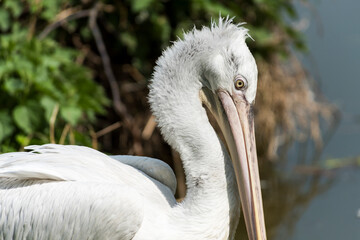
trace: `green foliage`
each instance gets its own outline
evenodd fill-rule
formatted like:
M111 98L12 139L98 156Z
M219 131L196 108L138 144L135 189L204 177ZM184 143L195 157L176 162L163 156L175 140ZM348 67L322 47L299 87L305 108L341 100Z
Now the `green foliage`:
M50 134L55 134L55 142L59 139L65 127L69 125L72 132L80 136L74 140L82 145L90 142L88 133L77 130L95 121L95 115L104 113L104 107L108 102L103 89L93 81L91 71L87 68L78 64L76 60L80 53L76 50L60 46L57 42L48 38L41 40L29 36L29 32L22 26L14 23L12 30L5 24L1 25L1 30L9 31L0 37L0 152L4 152L18 149L28 144L36 144L50 142ZM14 18L19 17L22 10L21 1L7 0L0 10L0 18L7 18L7 22L11 22L9 15L1 15L3 11L9 10ZM44 18L53 17L56 13L58 5L49 6L49 2L57 1L44 1L42 6L31 5L35 1L29 1L31 13L39 13L40 9L45 9L40 15ZM55 128L51 130L50 124ZM60 108L57 114L56 108Z
M266 58L272 54L280 54L285 57L289 55L288 46L293 45L296 49L305 50L305 46L301 35L291 27L289 19L296 19L296 12L291 2L286 0L236 0L230 1L202 0L165 1L143 0L128 0L126 1L121 1L114 5L112 1L103 1L114 7L115 11L104 14L99 20L106 29L110 30L109 33L116 40L109 44L109 48L119 50L113 54L119 55L137 67L146 77L151 75L153 64L149 64L149 59L154 60L160 55L162 50L178 37L182 37L184 29L191 29L195 26L200 27L203 25L208 26L211 20L217 20L220 15L234 17L236 22L246 22L251 34L256 41L247 41L254 54Z
M132 66L147 79L150 77L155 61L162 51L172 41L183 35L183 29L190 29L195 26L208 25L211 20L217 20L219 15L235 17L235 22L246 22L255 41L247 41L254 55L269 61L270 56L280 54L285 57L289 55L288 46L292 45L299 49L305 49L302 38L285 19L297 18L292 2L285 0L236 0L231 1L219 0L194 0L172 1L140 0L124 0L120 1L102 0L81 1L77 0L0 0L0 152L15 150L27 144L48 142L53 134L57 143L63 134L68 133L67 143L70 138L81 144L88 144L90 140L88 126L96 120L96 114L104 113L103 108L107 101L104 92L93 80L106 81L101 73L103 67L100 62L89 58L84 55L90 51L95 56L98 51L88 23L88 16L69 21L52 30L45 39L40 40L36 37L50 24L78 11L91 9L97 3L102 3L96 19L103 36L113 65L118 67L116 73L118 79L130 78L122 66ZM107 118L109 124L119 120L111 111ZM87 67L76 63L78 59L85 59L84 64L96 70L92 72ZM50 125L55 124L53 131ZM146 102L143 97L141 101Z

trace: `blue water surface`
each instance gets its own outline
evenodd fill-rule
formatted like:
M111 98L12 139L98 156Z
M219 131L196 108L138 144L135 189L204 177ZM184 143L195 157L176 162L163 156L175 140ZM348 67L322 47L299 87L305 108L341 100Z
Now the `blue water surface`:
M330 0L324 1L309 0L306 5L297 3L297 10L304 27L303 31L310 53L300 56L301 60L311 74L320 84L321 91L329 100L337 105L341 112L341 119L338 129L324 150L321 156L321 161L331 158L340 158L355 157L360 155L360 22L360 0ZM290 233L285 228L280 227L275 239L280 240L286 239L293 240L340 240L353 240L360 239L360 171L357 165L335 171L334 181L328 189L314 197L307 206L303 209ZM284 222L282 226L288 226Z

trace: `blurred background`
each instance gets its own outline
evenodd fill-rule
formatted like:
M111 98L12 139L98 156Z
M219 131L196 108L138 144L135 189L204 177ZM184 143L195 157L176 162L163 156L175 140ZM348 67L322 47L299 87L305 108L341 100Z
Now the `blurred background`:
M360 117L358 89L360 88L359 73L360 39L359 16L360 2L356 0L301 0L236 0L232 1L198 0L129 0L125 1L63 0L0 0L0 152L18 151L30 144L56 143L86 145L110 154L123 154L144 155L162 159L174 169L178 177L177 198L182 199L186 192L180 158L162 139L147 104L147 85L157 58L166 47L193 27L209 26L211 19L218 19L220 12L222 16L235 16L235 22L246 22L254 41L248 39L247 43L255 57L259 68L259 83L256 104L256 134L268 235L269 240L296 239L360 239L360 159L359 155ZM236 239L246 239L244 223L240 222Z

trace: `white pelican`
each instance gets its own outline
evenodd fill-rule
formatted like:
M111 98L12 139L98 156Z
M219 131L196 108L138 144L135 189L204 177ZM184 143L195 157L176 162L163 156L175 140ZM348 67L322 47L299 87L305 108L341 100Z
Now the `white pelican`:
M176 183L174 175L170 168L159 160L142 157L118 156L111 157L86 147L49 144L41 146L28 146L29 152L7 153L0 156L0 239L103 239L166 240L233 239L240 214L240 201L244 212L249 239L266 240L256 151L252 108L257 88L257 69L255 61L245 42L248 35L247 30L239 24L233 24L231 19L220 19L218 24L213 23L210 28L195 29L185 35L184 40L177 40L158 60L150 86L149 102L165 140L180 154L186 174L187 194L182 203L177 203L173 195ZM219 139L209 121L203 104L207 106L218 122L226 141L227 148Z

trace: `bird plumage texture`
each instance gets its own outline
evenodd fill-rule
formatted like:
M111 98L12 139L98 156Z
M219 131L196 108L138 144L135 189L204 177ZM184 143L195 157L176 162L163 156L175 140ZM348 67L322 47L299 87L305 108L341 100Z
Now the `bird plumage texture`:
M233 24L231 19L220 19L218 24L213 23L210 28L204 27L200 30L194 29L163 52L157 63L150 85L149 102L165 139L181 156L186 174L187 194L183 202L177 204L173 195L175 182L174 177L168 166L148 159L148 164L140 164L147 158L139 158L132 163L130 157L111 157L89 148L74 146L49 145L29 147L30 152L0 154L0 239L133 239L137 240L156 239L233 239L240 214L240 205L234 174L229 155L210 124L200 98L200 92L206 87L211 93L219 89L232 90L234 76L240 73L250 81L245 95L249 102L254 102L257 82L257 71L255 62L245 43L248 33L240 24ZM150 165L155 166L151 171Z
M40 146L28 146L29 152L8 153L0 155L0 239L24 239L28 238L41 239L132 239L142 223L144 213L143 198L150 199L154 208L175 204L172 191L165 185L135 168L117 161L102 153L87 147L49 144ZM165 177L168 170L161 162L157 164L165 169ZM158 173L163 176L160 171Z

